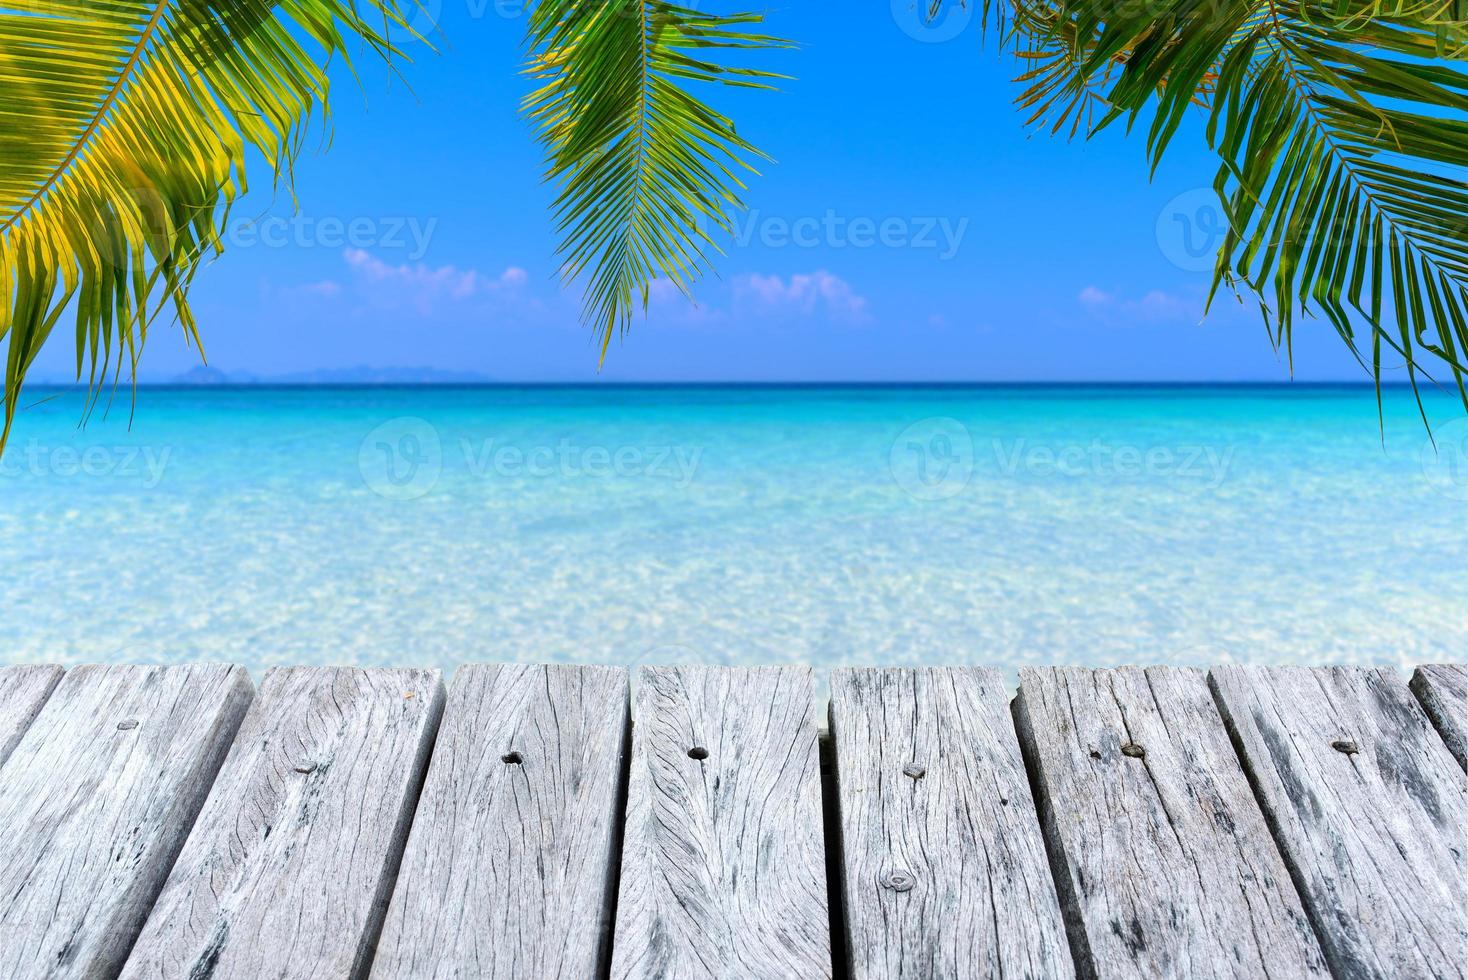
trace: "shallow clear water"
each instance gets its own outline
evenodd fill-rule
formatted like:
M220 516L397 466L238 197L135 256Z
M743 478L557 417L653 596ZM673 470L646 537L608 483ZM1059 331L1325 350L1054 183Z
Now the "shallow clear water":
M1468 642L1468 430L1444 395L1431 404L1440 449L1434 453L1407 393L1388 393L1384 442L1371 390L1360 388L594 388L143 390L129 430L126 405L78 430L79 399L68 394L24 412L0 468L0 558L7 572L0 623L0 658L15 661L236 660L257 671L282 662L452 665L472 661L804 663L985 663L1012 669L1025 663L1420 662L1463 659Z

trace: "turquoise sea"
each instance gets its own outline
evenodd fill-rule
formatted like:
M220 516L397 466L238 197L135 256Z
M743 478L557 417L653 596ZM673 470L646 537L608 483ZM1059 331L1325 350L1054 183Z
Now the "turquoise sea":
M1464 659L1468 645L1468 423L1447 395L1432 396L1435 450L1407 392L1388 392L1383 433L1370 387L595 387L142 389L132 409L125 394L79 429L80 394L32 391L0 467L0 559L6 567L0 649L8 662L235 660L257 671L282 662L452 665L472 661L803 663L985 663L1013 669L1025 663L1421 662Z

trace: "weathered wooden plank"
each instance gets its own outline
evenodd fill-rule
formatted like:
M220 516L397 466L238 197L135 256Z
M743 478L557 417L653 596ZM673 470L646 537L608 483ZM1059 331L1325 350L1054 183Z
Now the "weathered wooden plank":
M2 766L36 716L63 674L62 668L55 666L27 665L0 667L0 766Z
M1468 772L1468 665L1430 665L1417 668L1409 685L1452 753L1462 767Z
M164 667L84 666L67 671L0 773L0 840L5 841L5 859L0 861L0 976L10 980L111 977L119 970L195 818L251 698L252 687L244 669L220 664Z
M362 976L381 922L443 703L442 683L436 670L416 670L291 667L270 670L124 969L124 979L290 978Z
M840 669L832 674L831 720L842 845L844 907L852 976L859 980L897 978L1057 977L1073 974L1072 958L1001 674L984 668Z
M1258 667L1215 667L1210 678L1217 702L1336 976L1468 978L1468 783L1401 678L1391 669Z
M609 950L628 721L628 681L624 668L513 665L462 667L457 672L372 972L374 980L579 978L596 976Z
M1151 978L1328 977L1325 961L1308 918L1234 752L1202 671L1184 668L1097 670L1074 668L1024 669L1015 713L1025 757L1036 780L1038 803L1079 968L1083 976Z
M616 978L740 978L744 980L830 977L832 972L820 797L818 742L810 671L803 668L644 667L639 674L612 974Z

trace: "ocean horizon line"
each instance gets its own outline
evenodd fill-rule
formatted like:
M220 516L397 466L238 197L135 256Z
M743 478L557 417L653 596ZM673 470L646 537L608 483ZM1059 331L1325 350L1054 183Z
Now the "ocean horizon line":
M615 389L804 389L808 390L889 389L1017 390L1050 388L1159 389L1373 390L1376 386L1372 381L1318 380L1294 381L1238 380L1209 381L1185 380L1121 380L925 381L859 380L827 381L782 380L778 381L456 381L245 381L202 384L172 381L143 381L100 386L119 391L130 389L186 391L282 389L288 390L419 389L545 389L588 390ZM89 391L85 383L48 382L28 383L25 391ZM1423 392L1453 393L1448 385L1423 382L1416 387ZM1412 390L1412 383L1405 381L1384 381L1379 386L1384 389Z

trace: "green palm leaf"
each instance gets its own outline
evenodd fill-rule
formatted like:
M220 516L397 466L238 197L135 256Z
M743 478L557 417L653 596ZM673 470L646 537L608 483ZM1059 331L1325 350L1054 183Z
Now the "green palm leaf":
M306 119L327 98L326 57L345 54L348 37L385 56L393 53L386 31L405 22L393 0L0 0L0 284L0 337L6 341L2 446L11 426L27 371L63 316L74 313L77 371L94 390L110 373L116 379L125 363L132 371L151 322L163 312L172 310L193 342L199 338L187 301L188 288L203 259L221 250L221 233L229 205L245 188L245 148L261 150L280 176L298 153Z
M737 133L734 123L692 94L696 83L714 83L747 88L766 88L780 75L708 60L714 52L743 53L786 44L778 39L749 31L763 16L750 13L714 15L659 0L540 0L532 16L530 74L541 83L524 104L547 150L549 178L560 184L555 206L565 280L586 279L585 318L599 332L603 359L612 336L626 329L638 299L645 310L651 281L665 278L691 298L694 283L708 270L710 252L719 250L710 230L728 232L744 186L739 176L760 153Z
M1277 345L1289 352L1297 316L1320 313L1381 382L1383 348L1403 359L1412 383L1436 367L1450 372L1468 404L1468 144L1468 25L1456 0L1416 0L1393 4L1355 0L1172 0L1146 5L1099 4L1092 0L1021 0L1016 21L1021 43L1040 62L1021 101L1065 122L1098 97L1105 107L1082 127L1090 134L1121 118L1130 127L1150 113L1147 138L1154 169L1191 106L1205 106L1207 139L1222 160L1214 182L1231 224L1219 254L1214 289L1224 285L1254 292Z

